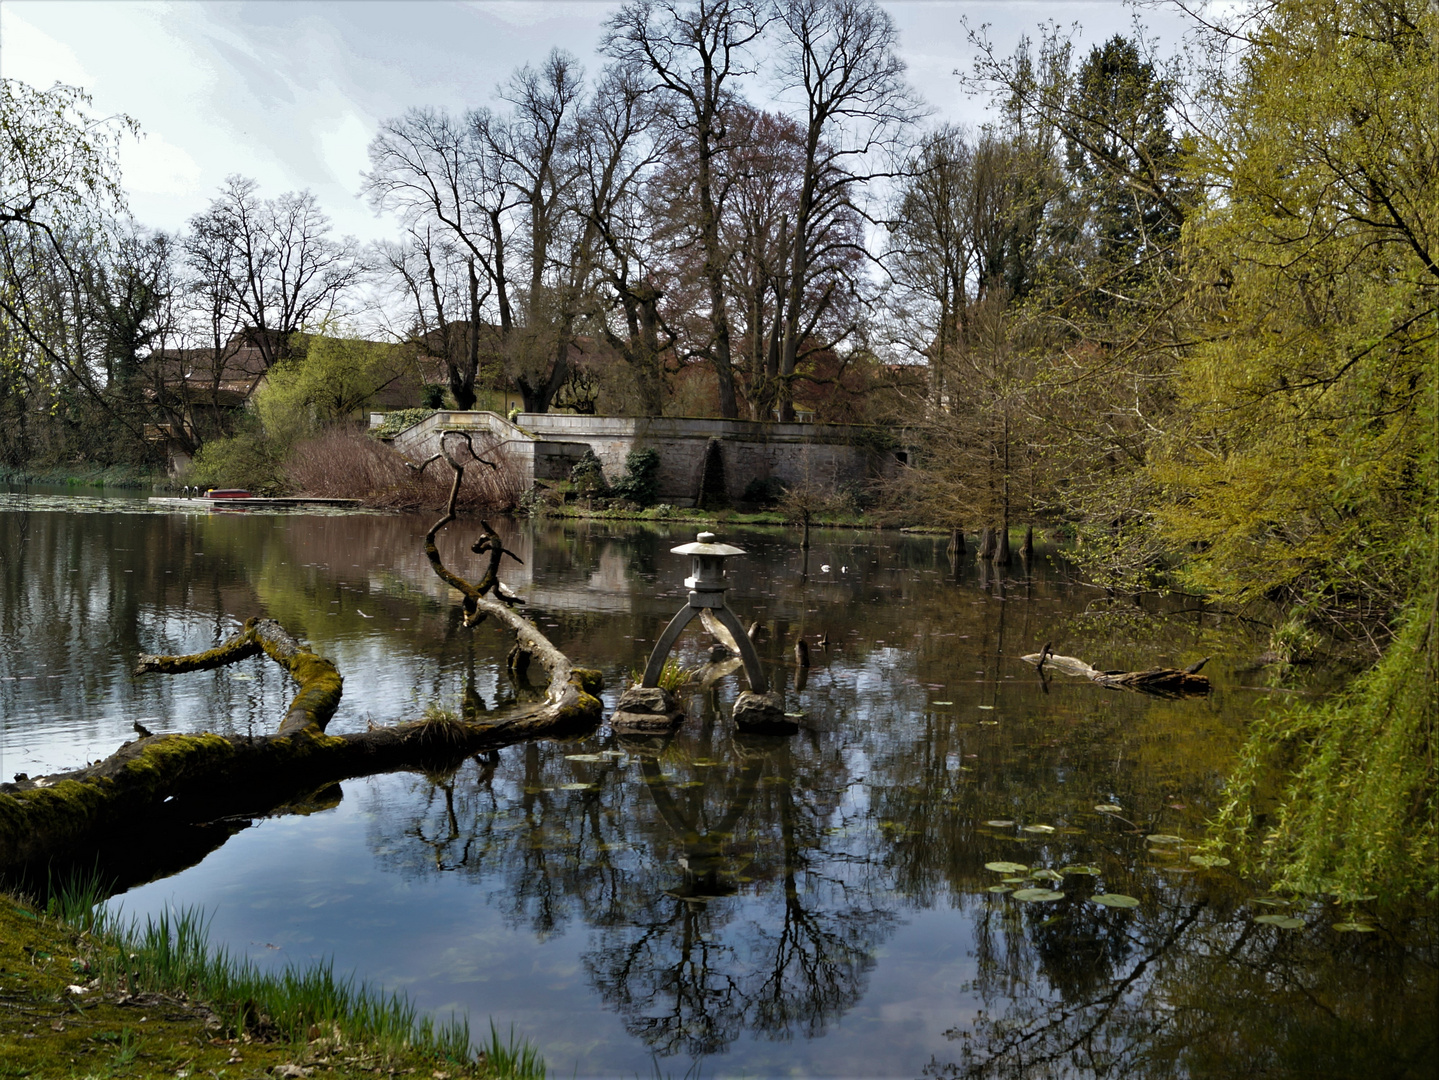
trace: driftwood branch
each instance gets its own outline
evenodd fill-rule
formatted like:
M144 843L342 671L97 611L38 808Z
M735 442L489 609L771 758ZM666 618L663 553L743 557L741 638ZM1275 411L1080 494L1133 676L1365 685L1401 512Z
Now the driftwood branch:
M290 673L299 687L273 735L228 738L214 733L142 735L97 764L67 772L0 785L0 869L12 873L78 852L97 850L117 837L134 844L146 829L157 835L180 824L267 813L343 779L411 768L439 768L525 740L578 734L596 727L602 714L600 673L577 667L529 621L511 609L519 600L502 592L498 569L507 549L487 522L471 551L490 556L480 582L472 583L444 567L435 542L438 532L456 518L455 506L464 468L443 446L441 455L456 473L445 514L426 534L425 548L435 574L460 592L467 626L490 616L514 633L519 652L540 662L550 677L543 700L506 717L473 721L447 715L335 736L325 731L341 700L343 679L332 663L306 647L272 619L250 619L236 635L214 649L189 656L139 656L136 674L178 674L221 667L263 653Z
M1022 660L1034 665L1043 678L1046 669L1086 679L1101 686L1167 697L1200 696L1210 692L1210 679L1198 673L1207 661L1207 657L1183 670L1165 667L1152 668L1140 671L1100 670L1079 659L1054 653L1047 642L1041 652L1022 656Z

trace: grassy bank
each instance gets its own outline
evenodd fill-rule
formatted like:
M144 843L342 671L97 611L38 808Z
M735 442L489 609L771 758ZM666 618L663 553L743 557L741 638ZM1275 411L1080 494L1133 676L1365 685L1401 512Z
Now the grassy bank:
M118 925L93 905L93 888L60 889L44 911L18 897L0 893L0 1078L210 1076L219 1080L262 1075L334 1077L393 1075L498 1078L544 1077L544 1064L530 1047L494 1032L476 1054L465 1020L438 1025L419 1017L406 998L335 976L328 963L271 974L208 944L204 918L195 910L169 914L142 924Z

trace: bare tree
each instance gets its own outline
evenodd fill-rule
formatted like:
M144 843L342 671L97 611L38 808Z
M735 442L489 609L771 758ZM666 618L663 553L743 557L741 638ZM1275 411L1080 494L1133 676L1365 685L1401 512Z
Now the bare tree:
M529 272L518 332L506 336L512 376L528 411L544 412L567 381L576 320L591 265L588 222L575 221L572 212L580 172L575 150L580 138L576 122L582 105L583 73L572 55L554 48L539 68L526 65L517 70L500 92L513 107L510 117L487 127L486 136L496 156L504 162L521 224L514 232L521 251L528 256Z
M367 268L354 238L331 239L332 226L311 191L289 192L269 200L259 198L257 182L234 174L227 179L209 210L214 226L234 251L229 265L235 276L235 302L254 333L254 345L261 351L266 368L288 357L293 335L338 314L350 291L361 282Z
M488 278L482 280L473 254L436 234L440 229L433 223L415 223L398 243L383 243L378 246L378 262L407 301L411 319L402 337L407 338L421 354L441 363L446 382L457 408L468 411L475 405L485 340L489 337L482 318L483 306L492 292Z
M674 335L665 324L658 307L662 294L654 279L649 241L654 234L643 190L668 141L669 129L635 66L618 64L608 67L579 125L585 136L576 147L580 170L576 199L587 237L582 253L595 261L599 278L613 296L599 297L590 317L609 347L625 360L634 376L639 408L643 415L660 416L664 403L663 354L674 342ZM623 323L613 326L610 314L616 304Z
M838 204L853 206L854 193L883 168L876 159L893 148L895 138L918 116L919 108L904 78L904 64L896 55L897 33L889 16L872 0L783 0L778 7L777 25L781 34L779 71L786 90L803 93L805 114L804 173L792 224L791 261L779 363L779 398L781 419L793 419L792 385L804 335L802 321L813 261L828 253L828 244L811 242L818 222Z
M473 408L483 314L491 297L496 306L502 339L508 338L514 326L507 258L507 214L516 203L490 136L494 121L488 110L475 110L458 119L435 109L414 109L384 124L368 149L372 168L365 178L365 189L373 207L398 211L407 229L409 255L400 259L401 270L392 254L385 259L416 305L417 325L437 327L442 333L450 388L459 409ZM455 309L463 308L470 330L462 339L454 334ZM453 287L457 273L462 285L459 300Z
M713 364L718 377L721 415L731 418L738 416L725 274L726 255L720 236L720 213L716 159L726 144L728 115L735 96L728 83L748 73L747 48L762 33L766 16L757 0L702 0L688 5L672 0L632 0L609 20L601 49L608 55L647 71L672 111L678 139L692 147L696 166L692 189L698 210L695 232L704 257L703 278L707 294L710 334L703 350Z

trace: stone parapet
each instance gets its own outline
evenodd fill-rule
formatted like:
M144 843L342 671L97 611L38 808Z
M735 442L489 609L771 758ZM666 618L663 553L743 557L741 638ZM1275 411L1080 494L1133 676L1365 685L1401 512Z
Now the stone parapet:
M853 425L665 417L651 418L609 417L548 413L522 413L512 422L492 412L440 411L394 437L391 444L411 461L422 460L437 451L442 430L486 432L499 442L525 484L568 479L570 469L590 449L601 462L607 479L613 481L624 474L626 456L635 449L654 448L660 456L659 499L679 506L692 505L700 488L706 446L712 439L719 443L728 498L738 501L751 481L774 477L788 485L811 483L826 486L860 485L891 476L909 459L903 432Z

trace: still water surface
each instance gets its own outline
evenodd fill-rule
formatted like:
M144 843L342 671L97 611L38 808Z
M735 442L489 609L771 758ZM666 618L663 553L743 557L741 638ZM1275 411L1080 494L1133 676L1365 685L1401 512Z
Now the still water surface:
M807 561L790 533L732 530L722 536L750 553L730 562L731 606L760 625L759 651L804 729L791 739L737 737L726 719L740 676L689 696L690 720L667 744L593 737L513 747L442 776L402 774L345 782L290 814L199 829L168 853L107 852L108 866L131 885L114 903L141 917L169 906L203 905L217 941L273 967L333 956L336 968L408 993L425 1011L511 1025L540 1045L555 1076L683 1075L697 1061L704 1076L1425 1076L1435 1048L1433 924L1410 916L1276 903L1255 884L1190 861L1250 715L1307 691L1278 685L1252 661L1263 646L1242 624L1174 599L1114 598L1080 583L1052 551L999 577L968 559L952 566L940 538L818 531ZM292 689L263 657L214 672L132 678L135 654L208 649L251 615L270 615L337 662L347 682L332 732L413 718L428 706L504 709L522 695L503 671L509 640L489 626L463 630L455 604L422 557L423 516L157 512L142 499L0 491L0 772L36 774L107 756L141 722L154 731L271 731ZM604 670L608 706L684 597L686 531L610 523L517 523L500 528L525 563L505 575L544 631L579 663ZM1182 666L1209 654L1213 694L1163 701L1058 678L1045 683L1017 657L1046 643L1103 667ZM1001 860L1054 871L1061 880L1010 881L984 864ZM698 666L711 643L692 631L682 641L682 662ZM813 666L801 678L791 652L797 636L809 639ZM463 527L446 537L452 566L469 560ZM1052 901L1016 901L1013 891L1038 885L1064 894ZM1136 897L1132 910L1092 903L1103 892ZM1278 912L1303 920L1291 930L1253 921ZM1343 934L1332 926L1358 915L1377 929Z

